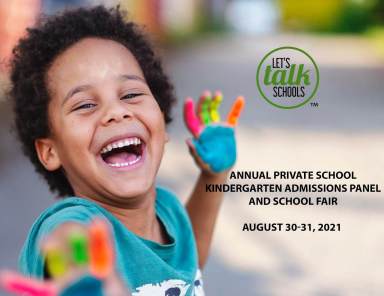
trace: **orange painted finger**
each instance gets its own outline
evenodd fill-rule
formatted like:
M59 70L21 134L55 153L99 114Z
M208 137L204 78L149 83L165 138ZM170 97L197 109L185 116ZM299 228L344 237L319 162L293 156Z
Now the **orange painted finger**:
M245 100L244 97L240 96L236 98L236 99L232 106L231 110L228 115L227 120L228 124L232 126L235 126L243 108L245 104Z
M195 112L194 102L192 98L187 98L184 103L184 120L187 127L194 137L196 137L199 135L201 128L201 123Z
M92 222L90 226L89 231L90 265L90 270L93 275L98 278L105 278L111 273L113 269L114 259L113 248L110 240L108 226L104 220L98 219Z

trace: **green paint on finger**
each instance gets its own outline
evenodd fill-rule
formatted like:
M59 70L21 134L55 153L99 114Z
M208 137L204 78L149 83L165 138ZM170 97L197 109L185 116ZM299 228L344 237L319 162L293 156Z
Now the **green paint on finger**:
M72 258L75 264L80 265L84 265L88 263L89 261L88 245L88 241L87 237L83 234L78 232L75 232L71 234L69 238L72 252Z
M200 118L203 123L204 124L208 125L211 121L210 110L211 98L210 96L206 96L201 104L200 114Z

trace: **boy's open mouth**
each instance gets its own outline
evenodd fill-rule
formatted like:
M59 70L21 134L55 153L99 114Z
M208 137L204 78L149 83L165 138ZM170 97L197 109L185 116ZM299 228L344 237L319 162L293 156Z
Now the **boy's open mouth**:
M139 162L142 157L144 149L144 143L140 138L136 137L131 137L112 142L105 146L101 151L101 156L103 160L107 164L112 167L126 167L131 166Z

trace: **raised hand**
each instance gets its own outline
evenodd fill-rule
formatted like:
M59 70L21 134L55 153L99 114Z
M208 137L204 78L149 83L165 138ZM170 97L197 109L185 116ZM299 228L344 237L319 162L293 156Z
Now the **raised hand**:
M243 97L239 96L235 101L228 115L226 122L221 122L219 108L223 98L222 94L218 91L212 96L209 91L205 91L199 99L197 113L195 109L193 98L186 98L184 106L184 122L194 138L187 140L190 151L197 164L204 172L214 173L220 173L229 169L233 166L236 160L236 144L234 132L234 128L242 110L245 102Z
M87 295L124 296L131 295L126 288L121 280L117 275L114 269L114 257L113 246L109 235L108 226L104 220L96 219L88 226L70 222L60 226L51 234L43 240L41 248L45 259L46 269L50 279L45 281L24 277L16 273L6 271L1 273L0 280L2 287L9 292L19 295L40 296L68 296Z

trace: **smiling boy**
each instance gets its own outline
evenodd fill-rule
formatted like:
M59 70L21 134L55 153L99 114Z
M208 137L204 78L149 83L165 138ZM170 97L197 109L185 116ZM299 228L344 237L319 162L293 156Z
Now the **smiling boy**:
M229 169L234 163L236 156L233 128L219 125L196 130L194 126L188 125L196 138L189 143L190 152L201 169L201 174L187 203L187 212L172 193L155 185L156 177L168 137L165 125L171 121L170 112L174 99L172 87L159 62L145 38L133 23L125 22L119 9L107 9L99 7L69 11L42 22L23 39L16 48L12 69L12 97L14 101L15 121L24 152L47 181L51 190L65 198L43 212L32 227L20 257L20 267L23 273L30 276L55 278L54 274L47 272L46 259L39 250L54 245L58 249L65 250L65 241L71 229L87 223L99 216L105 218L110 226L116 253L116 269L134 295L203 295L199 269L203 267L207 259L215 222L222 198L222 193L205 193L205 184L224 183Z
M77 197L91 198L102 204L109 204L113 212L113 206L133 208L149 207L153 202L155 186L153 182L159 167L167 137L163 115L158 104L145 80L141 69L133 55L123 45L111 40L92 38L81 39L55 59L47 73L47 85L52 94L51 101L48 110L53 137L37 139L35 143L39 159L46 169L53 171L63 167L69 182ZM152 212L146 212L146 215L153 216Z

